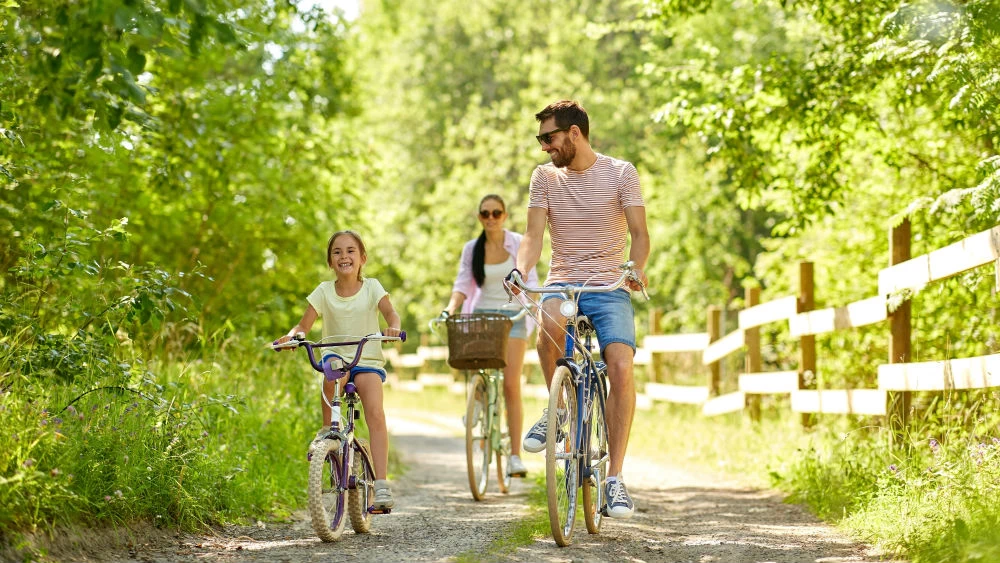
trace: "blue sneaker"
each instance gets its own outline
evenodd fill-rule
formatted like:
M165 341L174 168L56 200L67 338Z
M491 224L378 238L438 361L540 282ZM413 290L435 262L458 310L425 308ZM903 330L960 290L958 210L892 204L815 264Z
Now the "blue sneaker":
M522 447L526 452L537 453L543 451L545 447L547 431L547 409L543 409L543 415L530 429L523 440ZM559 429L557 435L557 441L561 441L565 439L565 432ZM565 421L566 415L563 411L558 413L560 421Z
M606 508L606 516L614 518L621 518L626 519L631 517L634 512L634 505L632 500L623 481L617 478L609 478L606 482L605 486Z

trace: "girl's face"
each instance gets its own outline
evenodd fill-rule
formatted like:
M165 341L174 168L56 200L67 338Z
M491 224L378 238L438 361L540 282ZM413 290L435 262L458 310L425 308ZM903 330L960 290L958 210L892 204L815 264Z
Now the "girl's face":
M330 250L329 262L338 279L352 280L360 278L360 272L366 261L366 256L362 253L358 241L352 236L348 234L340 234L334 241Z

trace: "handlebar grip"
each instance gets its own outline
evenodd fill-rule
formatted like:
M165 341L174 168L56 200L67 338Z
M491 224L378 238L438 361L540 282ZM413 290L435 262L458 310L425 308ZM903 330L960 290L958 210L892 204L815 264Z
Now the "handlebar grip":
M407 336L405 331L401 331L400 334L400 338L401 342L405 342Z

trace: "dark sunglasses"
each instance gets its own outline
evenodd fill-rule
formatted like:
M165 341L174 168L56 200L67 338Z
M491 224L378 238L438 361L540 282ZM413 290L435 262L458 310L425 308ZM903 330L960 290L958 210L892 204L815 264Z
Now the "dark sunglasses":
M496 219L500 218L504 213L504 211L499 209L493 209L492 212L492 218ZM479 210L479 216L483 219L488 219L491 214L491 210Z
M536 136L536 140L541 144L551 144L552 140L552 135L558 132L564 132L568 131L572 126L564 128L558 128Z

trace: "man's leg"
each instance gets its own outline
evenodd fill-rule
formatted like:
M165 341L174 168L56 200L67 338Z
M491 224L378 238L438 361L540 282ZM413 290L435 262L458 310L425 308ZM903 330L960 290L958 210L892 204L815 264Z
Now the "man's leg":
M551 383L557 360L562 355L562 349L565 339L565 319L559 311L560 299L551 298L543 301L537 344L540 365L548 387ZM547 430L547 416L543 413L542 417L531 427L525 436L522 446L524 450L536 454L545 448L545 434Z
M562 299L551 298L543 301L536 347L538 353L540 365L544 375L547 387L550 385L557 359L561 357L565 340L565 319L558 310Z
M619 342L608 344L604 351L604 359L608 367L609 395L606 404L606 414L610 463L609 475L617 475L621 474L635 409L636 395L633 373L633 351L631 347Z

